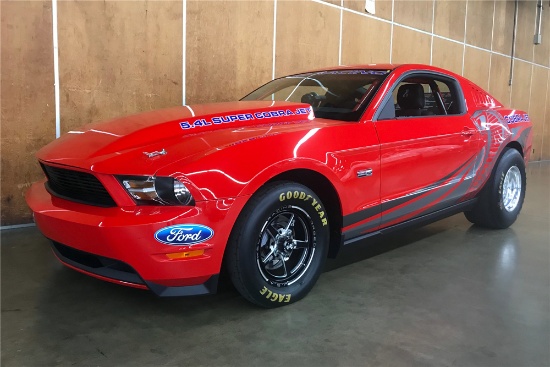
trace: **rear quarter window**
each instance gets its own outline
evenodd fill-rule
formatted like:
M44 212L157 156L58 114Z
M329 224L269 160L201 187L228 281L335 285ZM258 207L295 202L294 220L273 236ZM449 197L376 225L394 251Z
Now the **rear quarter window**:
M486 92L481 89L474 84L470 84L471 91L474 104L478 107L492 108L499 107L503 107L495 99Z

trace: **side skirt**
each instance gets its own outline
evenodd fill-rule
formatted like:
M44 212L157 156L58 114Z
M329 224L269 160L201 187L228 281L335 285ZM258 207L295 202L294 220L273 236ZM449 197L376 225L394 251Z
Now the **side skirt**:
M383 235L409 228L423 226L428 224L450 216L467 210L473 206L478 198L474 198L467 201L430 213L417 217L408 220L376 231L346 239L346 235L344 232L342 238L343 245L349 245L368 238Z

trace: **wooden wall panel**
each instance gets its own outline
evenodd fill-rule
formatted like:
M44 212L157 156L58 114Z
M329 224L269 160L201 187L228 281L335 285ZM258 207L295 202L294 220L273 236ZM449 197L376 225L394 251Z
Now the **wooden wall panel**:
M401 27L395 25L392 46L392 62L397 64L400 63L418 63L429 64L430 62L431 36L418 32Z
M419 29L426 31L431 32L432 28L433 10L433 1L401 0L395 0L394 5L394 21L398 23Z
M60 101L62 132L77 128L86 123L126 114L181 104L182 56L181 48L182 40L182 2L162 1L101 2L87 1L59 1L58 6L58 22L60 69Z
M550 80L547 86L546 99L546 108L544 124L543 129L543 138L542 145L541 160L550 160Z
M34 155L37 150L55 138L55 119L53 90L54 86L51 5L51 1L28 1L8 2L2 1L0 5L1 19L1 70L0 77L1 91L1 181L1 225L8 225L32 222L31 214L24 200L24 193L31 183L40 180L43 176Z
M542 33L542 43L535 46L534 62L538 64L543 65L550 66L550 6L545 6L543 11L542 26L541 35Z
M467 46L466 46L464 58L464 76L478 85L487 91L489 87L489 76L491 60L491 53Z
M514 9L515 7L514 0L496 0L495 3L494 25L492 49L496 51L507 55L511 55L514 20Z
M384 19L388 20L392 20L392 0L376 0L375 5L375 12L374 16ZM344 7L363 13L366 13L365 8L365 0L344 0Z
M271 80L272 72L273 37L273 15L274 7L272 1L188 1L187 6L187 104L196 103L227 101L239 99L262 84ZM316 4L322 9L334 9L322 4ZM281 23L282 30L287 26ZM279 4L283 9L286 4ZM294 36L295 41L301 38Z
M390 49L391 25L375 19L348 12L344 12L343 17L342 48L342 64L346 65L372 63L388 63L390 59ZM376 37L371 36L376 33Z
M510 58L495 54L491 54L491 68L489 88L488 92L492 94L498 100L506 106L510 106L510 100L511 88L508 86L509 78Z
M61 110L62 132L76 128L85 123L119 115L182 104L182 55L186 52L186 103L235 100L271 78L273 43L273 0L222 1L187 0L187 49L182 51L182 1L74 1L58 1ZM54 110L51 1L0 1L1 22L1 152L2 174L1 183L2 225L30 222L30 217L23 196L25 189L42 175L34 157L35 151L55 138L55 114ZM376 0L376 17L391 21L393 5L395 22L429 32L433 29L436 34L459 41L463 40L466 20L466 43L508 55L511 51L515 0L439 0L435 1L411 0ZM365 0L325 0L328 4L306 1L279 1L277 19L276 76L317 67L332 66L338 63L340 11L329 4L341 5L356 12L364 13ZM435 37L431 50L431 36L396 25L390 42L391 27L388 23L347 11L343 12L341 56L343 64L388 62L391 54L393 63L417 62L428 63L432 52L432 64L461 73L463 46ZM534 159L550 159L550 70L517 61L513 88L508 87L510 59L505 57L467 46L464 55L464 75L489 91L505 104L528 110L534 122ZM535 1L521 0L518 20L517 57L550 67L550 11L545 7L543 13L541 45L533 46Z
M452 39L463 42L464 41L466 10L466 1L456 0L440 0L435 2L434 33Z
M541 67L534 66L531 87L531 97L529 113L530 118L533 124L533 147L534 151L531 156L531 160L541 160L544 128L545 123L549 116L545 120L546 106L546 91L548 83L549 71L548 69Z
M462 75L462 69L464 46L458 43L434 37L433 42L433 54L432 65L440 67L452 71L457 74Z
M510 107L517 109L521 109L525 111L529 111L530 101L530 91L532 71L532 65L528 63L516 60L514 64L514 71L512 88L511 97L511 103Z
M516 40L516 51L515 56L527 61L533 61L534 45L533 40L535 27L536 1L524 0L518 2L518 16Z
M277 11L276 68L276 75L280 76L318 67L333 66L338 64L339 42L340 10L332 7L309 1L279 1Z
M341 0L320 0L331 4L340 6L341 4Z
M486 49L491 50L493 23L494 0L469 0L467 6L467 15L466 42L469 44ZM497 0L495 1L499 2L502 0Z

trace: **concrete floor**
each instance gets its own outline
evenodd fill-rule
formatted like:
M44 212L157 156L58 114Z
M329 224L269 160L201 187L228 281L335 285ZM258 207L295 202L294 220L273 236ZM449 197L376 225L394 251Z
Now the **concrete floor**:
M35 228L2 231L1 260L2 329L1 361L3 366L92 365L96 366L229 365L260 366L308 365L383 366L550 366L550 162L529 165L527 197L521 217L509 230L493 231L471 226L461 214L422 228L377 242L347 248L338 259L329 262L328 268L310 294L297 304L273 310L259 309L245 302L225 280L216 296L160 300L147 292L101 282L65 268L54 259L47 242Z

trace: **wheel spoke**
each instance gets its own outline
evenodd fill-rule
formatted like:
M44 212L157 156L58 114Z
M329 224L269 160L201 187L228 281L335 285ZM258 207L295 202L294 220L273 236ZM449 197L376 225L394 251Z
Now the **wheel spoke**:
M282 262L284 273L282 277L286 277L285 278L289 275L288 274L286 266L286 263L284 259L284 257L281 253L280 258Z
M291 216L288 222L288 224L286 228L285 227L285 231L287 231L291 228L290 227L294 225L294 215L295 214L291 213Z
M309 241L299 240L293 240L293 245L294 245L296 249L303 248L307 248L309 245Z
M261 240L257 249L257 264L260 272L263 277L274 284L291 284L297 281L307 272L314 253L313 248L314 245L311 240L313 232L311 224L311 219L307 211L299 207L290 206L272 215L263 227Z
M272 241L275 241L277 233L275 229L276 228L270 227L272 228L268 227L265 230L266 233L271 237Z
M276 246L273 246L270 252L262 261L264 264L271 260L273 256L273 255L276 251Z

